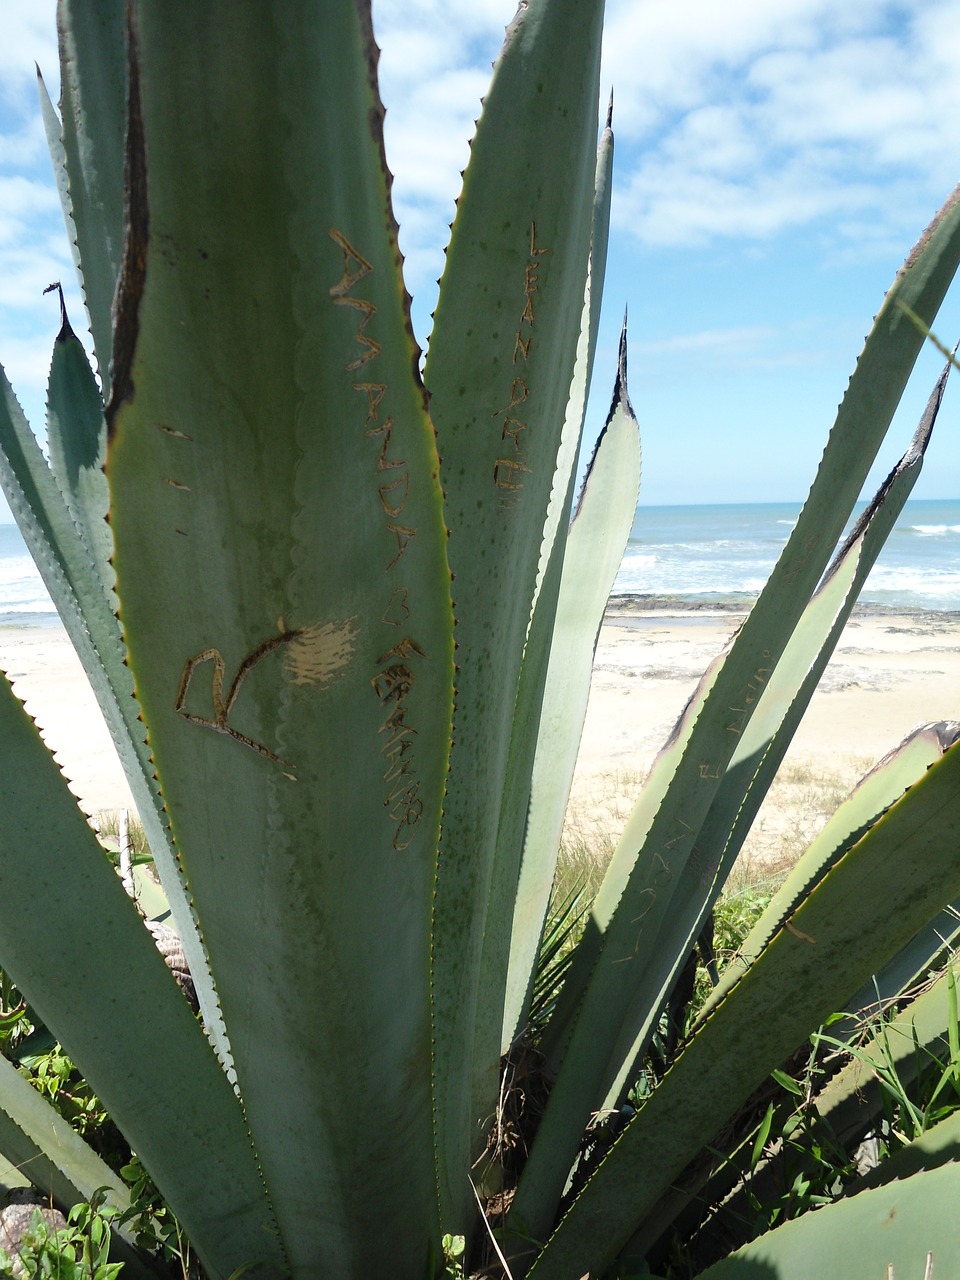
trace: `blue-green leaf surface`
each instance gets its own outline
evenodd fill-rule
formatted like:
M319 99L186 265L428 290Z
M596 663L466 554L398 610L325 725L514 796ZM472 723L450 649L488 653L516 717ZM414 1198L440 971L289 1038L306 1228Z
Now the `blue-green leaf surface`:
M224 2L137 6L128 156L127 237L115 348L107 467L121 619L158 776L222 1002L241 1092L294 1276L363 1276L419 1269L441 1234L434 1173L429 996L430 911L450 737L453 625L435 441L420 381L388 192L369 6L340 0L323 8Z

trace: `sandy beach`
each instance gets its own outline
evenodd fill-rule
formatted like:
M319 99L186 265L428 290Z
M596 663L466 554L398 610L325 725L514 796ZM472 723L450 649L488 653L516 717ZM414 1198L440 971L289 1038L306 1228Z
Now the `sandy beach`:
M960 718L960 614L910 613L862 609L851 620L784 763L781 780L756 824L750 847L761 856L777 857L785 840L788 846L814 834L824 817L865 771L922 721ZM647 770L708 663L719 652L743 618L739 613L686 610L662 601L657 608L630 606L626 612L613 601L598 644L590 702L568 820L568 836L603 850L615 841ZM69 640L59 626L0 628L0 661L55 754L83 808L90 814L131 806L130 794L108 733Z
M58 624L41 626L0 628L0 666L34 719L87 815L133 807L132 799L112 741L80 663L66 634Z
M825 817L867 771L921 722L960 718L960 615L953 613L908 613L862 608L851 618L782 766L781 775L755 825L745 851L750 856L775 860L801 847L815 834ZM603 848L616 840L643 779L707 665L719 653L744 618L742 613L630 607L627 612L608 611L597 649L591 695L568 817L568 837Z

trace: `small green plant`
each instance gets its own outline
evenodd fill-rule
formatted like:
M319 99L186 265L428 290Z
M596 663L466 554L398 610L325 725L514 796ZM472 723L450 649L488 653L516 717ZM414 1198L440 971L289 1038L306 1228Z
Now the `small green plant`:
M464 1266L464 1257L466 1250L466 1241L464 1236L458 1235L445 1234L442 1238L441 1244L443 1253L444 1269L443 1275L449 1280L461 1280L465 1277Z
M50 1226L39 1210L35 1210L31 1224L20 1245L18 1255L28 1280L116 1280L123 1268L123 1262L110 1262L111 1224L117 1212L105 1204L103 1192L99 1191L88 1202L72 1207L67 1216L67 1226L59 1229ZM0 1271L11 1276L11 1259L0 1250Z
M27 1004L8 975L0 969L0 1055L9 1057L20 1041L28 1034L32 1027Z
M19 1060L21 1071L40 1095L45 1097L80 1136L84 1137L96 1148L101 1148L108 1139L109 1117L101 1102L59 1043L55 1043L52 1047L39 1052L21 1054Z
M118 1171L130 1188L130 1205L117 1219L119 1225L129 1228L137 1245L148 1254L177 1265L184 1279L193 1274L195 1263L189 1245L176 1218L162 1197L141 1161L135 1155Z

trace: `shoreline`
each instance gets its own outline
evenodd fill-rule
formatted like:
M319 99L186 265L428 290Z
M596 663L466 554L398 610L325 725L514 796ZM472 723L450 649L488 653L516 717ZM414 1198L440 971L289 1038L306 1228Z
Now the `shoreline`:
M747 616L758 596L737 593L725 595L689 595L685 596L621 594L611 594L605 609L604 619L611 622L633 618L658 618L671 616L701 618L708 621L727 616L741 620ZM909 617L919 619L934 625L940 622L960 624L960 610L937 610L914 605L890 604L860 600L853 607L851 618L886 618Z

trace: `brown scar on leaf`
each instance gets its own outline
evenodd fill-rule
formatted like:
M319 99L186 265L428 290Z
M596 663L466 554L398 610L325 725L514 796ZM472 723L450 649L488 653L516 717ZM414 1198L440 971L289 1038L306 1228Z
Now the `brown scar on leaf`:
M349 663L354 650L358 628L356 618L352 617L340 622L330 623L304 628L293 634L286 656L286 667L294 682L299 685L309 684L324 687Z
M787 919L784 923L787 930L795 937L812 945L816 945L816 940L809 935L798 929L793 925L791 920Z
M409 587L398 587L392 594L381 620L385 624L395 626L401 626L410 615L409 594Z
M187 721L230 737L268 759L289 769L295 768L260 743L232 727L228 722L230 714L245 680L250 671L269 654L284 644L288 644L297 636L298 632L287 632L266 640L242 661L225 697L223 691L225 664L221 652L213 647L205 649L187 661L182 673L174 710ZM213 663L213 672L211 686L213 718L186 711L185 705L190 686L197 669L208 661Z
M190 487L168 477L164 477L163 479L166 484L179 491L188 492L192 491Z
M192 442L193 438L185 433L164 423L157 424L159 430L175 438L187 441Z
M355 619L290 630L284 629L282 616L277 619L279 633L260 644L243 661L224 696L225 662L219 650L210 646L185 662L174 707L175 712L189 722L228 736L287 770L295 770L295 766L231 725L229 718L247 676L267 656L283 646L287 648L287 669L296 684L326 685L346 664L352 653L357 629ZM186 701L196 670L207 662L214 664L211 685L212 718L186 710Z
M332 298L343 298L355 284L373 271L373 265L356 250L343 233L333 227L327 231L330 238L343 252L343 273L340 280L328 290Z

